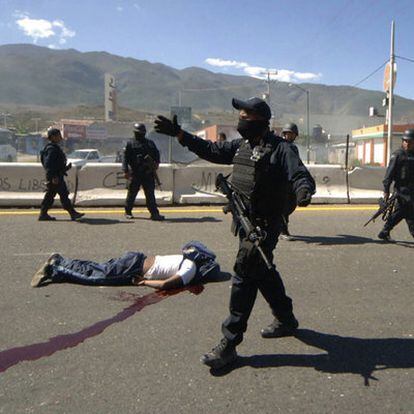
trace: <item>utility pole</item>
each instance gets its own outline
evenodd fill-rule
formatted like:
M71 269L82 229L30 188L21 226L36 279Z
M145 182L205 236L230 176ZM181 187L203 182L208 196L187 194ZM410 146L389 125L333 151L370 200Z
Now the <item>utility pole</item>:
M388 100L388 126L387 147L387 165L389 165L391 154L392 137L393 117L393 96L395 69L394 67L395 63L394 46L394 42L395 26L394 21L392 21L391 30L391 38L390 57L389 66L390 64L389 75L390 73L389 84L389 88L387 92Z
M38 122L42 119L40 118L32 118L31 120L35 122L35 132L38 133L39 131L38 126Z
M310 101L309 94L310 96L310 91L298 85L293 83L289 83L290 88L291 87L295 87L305 93L306 93L306 109L307 129L306 149L307 155L306 157L308 165L310 162Z
M270 84L275 81L270 78L271 75L277 75L278 73L278 71L272 71L268 70L265 72L261 72L261 74L265 74L266 76L266 78L264 82L267 84L267 91L264 95L264 98L267 102L270 108L271 104L271 95Z
M270 87L271 83L277 82L273 79L271 79L271 75L277 75L279 71L272 71L268 70L264 72L259 73L265 75L266 75L266 79L264 81L267 85L267 90L263 95L263 99L266 101L270 108L272 108L271 103L271 92ZM272 115L272 119L274 120L274 115ZM274 122L273 125L271 126L274 126Z
M3 113L0 115L4 117L3 118L4 128L7 129L7 117L11 117L11 114L9 113Z

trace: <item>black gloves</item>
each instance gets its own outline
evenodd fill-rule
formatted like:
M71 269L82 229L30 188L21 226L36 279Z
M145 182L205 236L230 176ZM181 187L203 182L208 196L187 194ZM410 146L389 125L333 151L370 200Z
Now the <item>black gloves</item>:
M167 135L173 136L177 136L181 130L181 128L177 121L177 117L175 114L172 121L165 117L161 115L159 115L155 121L155 125L154 128L156 132Z
M66 165L65 170L66 171L70 170L72 168L72 164L70 161L70 163Z
M297 193L297 202L298 206L305 207L309 205L310 204L312 195L308 188L301 188Z

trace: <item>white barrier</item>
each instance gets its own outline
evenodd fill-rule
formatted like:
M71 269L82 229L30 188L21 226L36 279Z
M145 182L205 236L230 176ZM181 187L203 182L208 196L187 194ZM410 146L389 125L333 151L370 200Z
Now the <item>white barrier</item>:
M161 164L158 172L162 186L162 190L157 189L155 193L158 205L185 204L204 204L225 203L225 197L219 193L215 193L215 180L218 173L228 174L232 172L232 166L206 163L197 165L177 166L166 164ZM120 164L112 163L87 164L78 171L74 168L68 171L67 183L72 196L75 188L76 172L78 175L78 188L76 205L83 206L107 206L124 205L126 194L126 181ZM43 196L45 178L42 166L38 163L0 163L0 206L39 206ZM347 202L346 173L339 165L309 165L309 169L316 182L317 190L312 203L342 203ZM381 194L381 185L385 169L376 167L372 168L357 168L349 173L349 193L351 202L363 203L376 201ZM140 191L136 201L136 205L145 205L144 191ZM56 202L57 206L59 201L57 196Z
M46 179L44 170L40 163L0 163L0 206L39 206L44 196L45 184ZM69 191L73 191L75 186L75 172L74 169L67 171L66 181ZM56 202L58 205L61 201L57 198Z
M88 163L78 171L79 183L76 201L76 205L83 206L109 206L124 205L126 196L126 191L127 181L125 177L120 164L114 163ZM157 172L161 182L161 189L157 188L155 192L156 201L158 205L169 205L173 203L173 167L168 164L161 164ZM135 205L145 205L145 196L141 188L136 199Z
M224 195L217 193L212 195L207 193L215 193L215 182L216 178L219 173L228 174L232 172L232 166L208 164L201 164L199 165L190 165L174 169L174 202L180 204L224 203L225 199ZM197 191L198 188L202 191Z
M349 172L349 182L350 188L354 189L364 189L382 191L383 189L382 181L383 181L385 175L386 169L385 167L368 167L360 168L362 167L357 167Z
M348 203L346 184L346 173L340 165L307 165L307 167L314 179L316 184L316 193L312 199L313 203Z

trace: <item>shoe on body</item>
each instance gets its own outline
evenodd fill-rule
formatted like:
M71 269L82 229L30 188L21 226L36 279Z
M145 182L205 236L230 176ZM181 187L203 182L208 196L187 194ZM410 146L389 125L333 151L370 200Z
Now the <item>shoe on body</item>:
M234 345L229 342L226 338L223 338L218 345L209 352L202 356L200 360L204 364L214 369L220 369L233 363L237 358L237 353Z
M290 320L285 322L280 322L276 317L271 324L261 330L261 336L264 338L277 338L290 336L294 335L295 332L299 325L299 323L293 315Z
M44 263L38 270L34 275L31 281L31 286L34 287L38 287L44 282L50 278L49 266L55 264L56 260L62 257L61 255L57 253L53 253Z
M131 220L133 220L135 218L132 213L127 213L126 211L125 216L125 218Z

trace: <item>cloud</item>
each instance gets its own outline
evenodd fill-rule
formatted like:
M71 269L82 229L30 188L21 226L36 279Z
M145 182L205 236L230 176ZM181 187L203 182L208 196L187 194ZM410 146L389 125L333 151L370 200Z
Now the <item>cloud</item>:
M220 67L232 67L241 68L248 67L248 64L244 62L240 62L232 60L225 60L218 58L206 58L205 62L210 65Z
M33 19L26 15L21 15L17 17L16 23L20 30L22 30L26 36L32 38L33 42L37 43L39 39L47 39L57 41L61 45L66 44L68 38L72 38L76 35L75 31L69 29L62 20L55 20L51 21L44 19ZM53 45L52 43L49 47Z
M124 8L121 6L117 6L116 9L118 12L123 12Z
M134 3L133 6L137 11L141 11L142 10L140 5L138 3Z
M241 62L233 60L229 60L218 58L207 58L205 61L207 64L225 69L230 67L243 70L243 72L249 76L259 79L266 79L268 71L270 79L280 81L287 82L310 81L314 81L319 79L322 77L322 73L300 72L296 72L292 70L283 69L267 68L259 66L253 66L245 62Z

